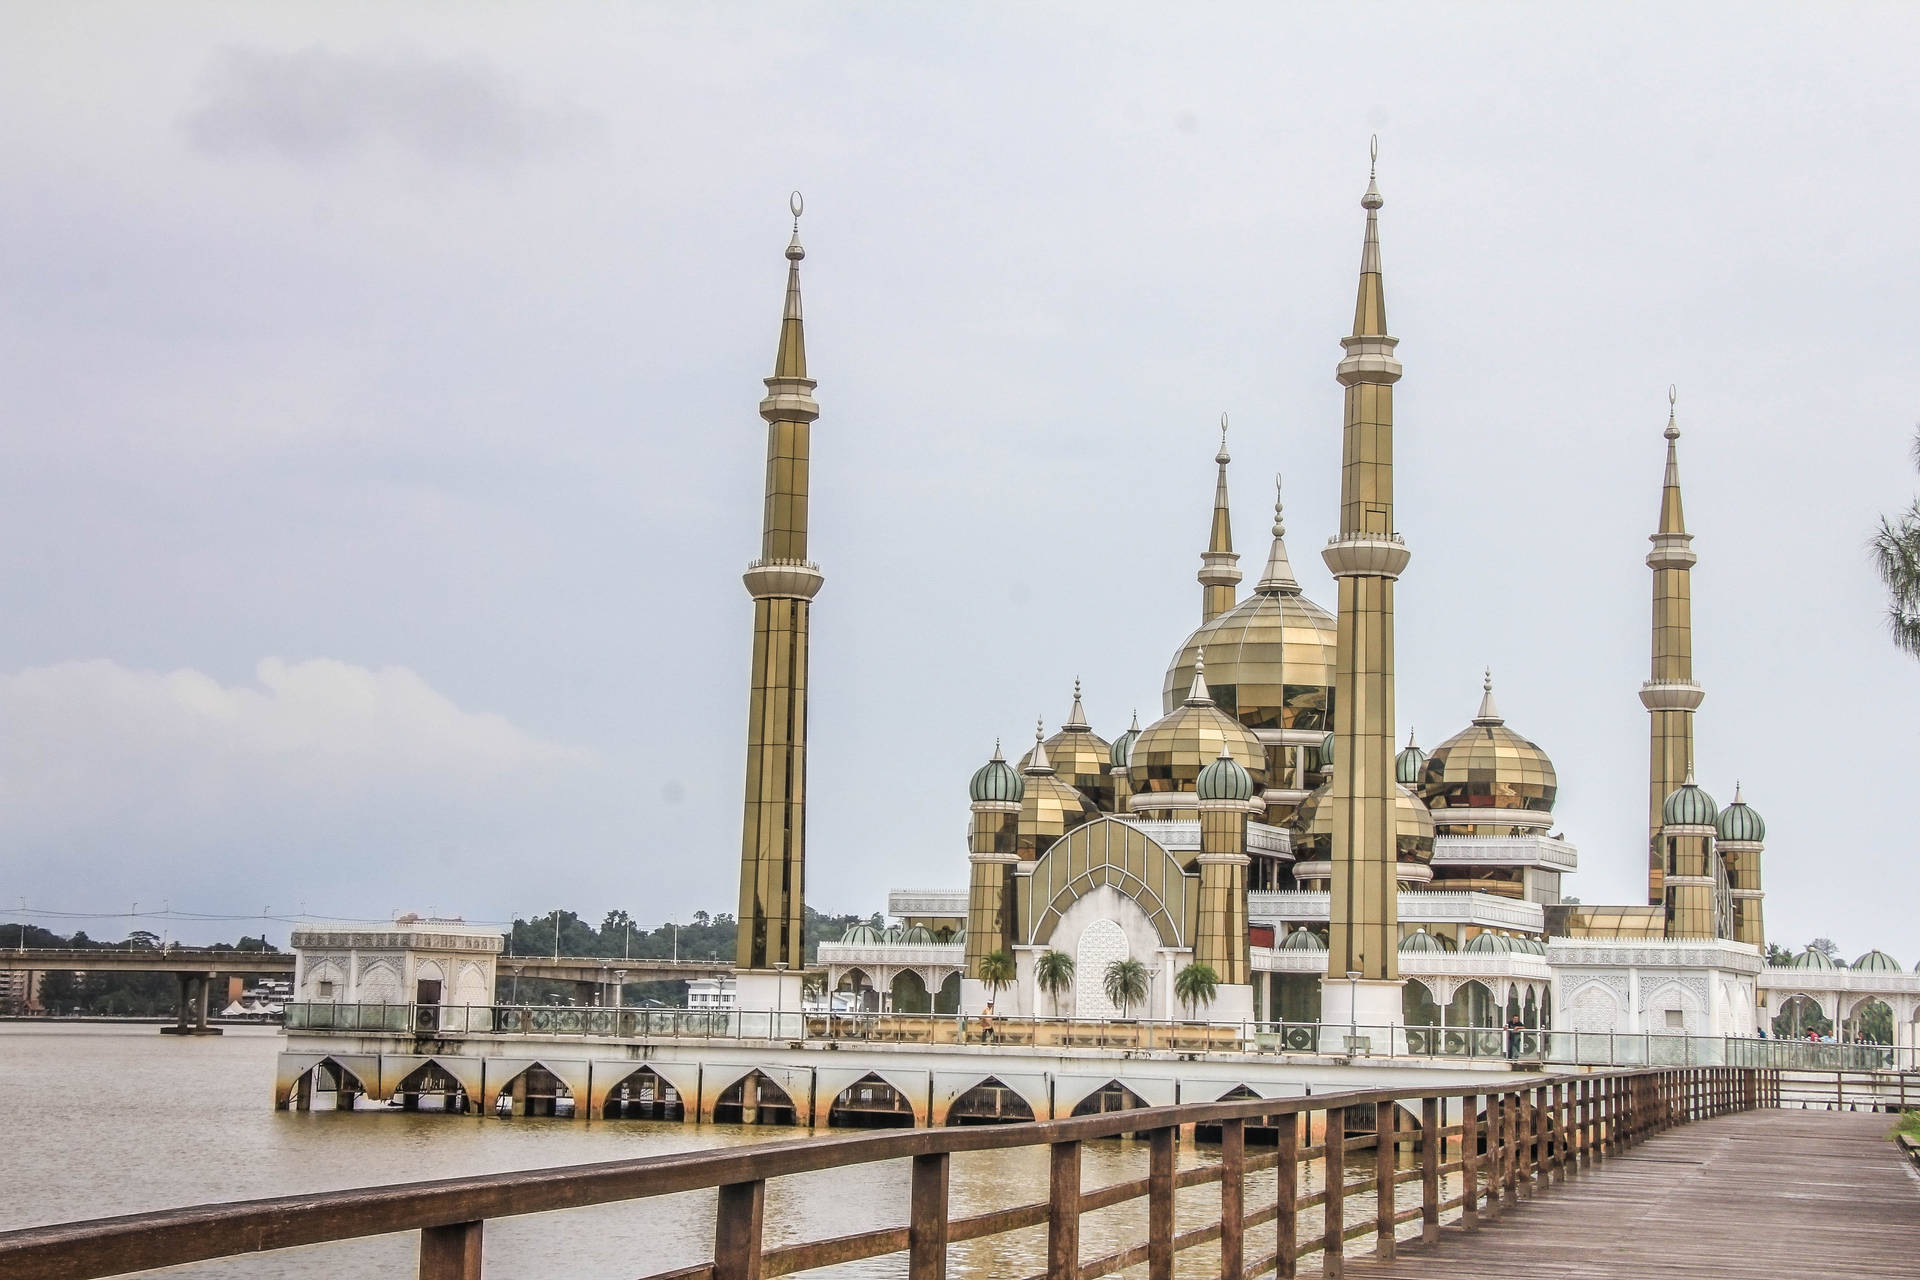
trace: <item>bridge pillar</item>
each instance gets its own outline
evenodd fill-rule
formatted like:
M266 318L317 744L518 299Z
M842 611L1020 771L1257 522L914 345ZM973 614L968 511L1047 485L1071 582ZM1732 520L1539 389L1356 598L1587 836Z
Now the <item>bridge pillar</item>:
M161 1034L188 1035L221 1035L223 1030L208 1025L208 1005L211 986L215 975L211 973L200 974L183 972L176 975L179 985L179 994L175 1025L161 1027Z

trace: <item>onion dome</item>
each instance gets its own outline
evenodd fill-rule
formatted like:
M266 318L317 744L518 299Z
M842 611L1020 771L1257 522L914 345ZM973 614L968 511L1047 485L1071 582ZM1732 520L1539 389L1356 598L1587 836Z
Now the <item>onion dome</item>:
M1396 785L1396 858L1403 866L1401 874L1407 878L1423 880L1431 877L1425 869L1433 857L1435 832L1433 817L1417 795L1406 787ZM1300 803L1291 821L1293 831L1292 848L1296 858L1295 873L1303 878L1314 878L1304 873L1301 864L1313 862L1330 863L1332 853L1333 817L1331 807L1325 803L1331 792L1331 779L1321 784ZM1410 874L1404 869L1407 864L1417 865L1423 870Z
M1884 951L1873 949L1858 958L1850 967L1854 970L1893 972L1904 972L1903 968L1899 962Z
M1109 756L1111 768L1115 770L1129 768L1134 744L1141 732L1136 709L1130 727L1114 741Z
M975 802L1019 803L1025 790L1021 775L1006 762L1002 754L1000 743L997 739L994 752L990 761L975 772L969 786L970 799Z
M907 945L932 945L936 941L931 930L924 925L913 924L906 927L903 932L901 941Z
M1403 786L1418 787L1423 771L1428 759L1428 754L1416 745L1413 733L1410 727L1408 745L1397 754L1395 761L1396 781Z
M1741 842L1758 844L1764 842L1766 829L1764 821L1758 813L1743 801L1740 787L1737 782L1735 800L1720 812L1717 825L1719 839L1724 842Z
M1336 735L1331 729L1323 738L1318 749L1319 755L1319 771L1324 773L1332 771L1335 761L1335 745Z
M964 947L968 939L968 930L963 926L953 934L950 940L950 945L955 945Z
M1251 799L1254 793L1254 786L1251 776L1231 755L1230 751L1223 745L1220 755L1199 774L1196 783L1196 795L1199 800L1244 802Z
M1817 970L1835 970L1842 967L1824 953L1809 947L1793 957L1787 967L1796 969Z
M1173 714L1200 668L1202 654L1216 705L1251 729L1325 730L1331 727L1337 641L1337 618L1302 594L1286 555L1281 505L1276 496L1272 545L1266 569L1253 594L1210 620L1189 636L1167 669L1163 690L1163 709Z
M850 926L843 932L839 941L844 944L853 945L880 945L885 941L882 931L868 922L859 922Z
M1455 834L1516 835L1549 828L1558 784L1554 767L1543 749L1508 728L1493 702L1490 671L1486 673L1480 710L1468 727L1437 746L1422 766L1420 793L1440 826Z
M1057 776L1045 749L1043 722L1036 725L1036 747L1028 754L1023 770L1024 788L1017 826L1016 849L1021 859L1029 861L1036 859L1069 830L1096 816L1098 811L1082 792Z
M1302 951L1325 953L1329 950L1327 941L1312 930L1304 926L1294 930L1282 939L1277 949L1281 950Z
M1719 816L1717 804L1694 780L1690 769L1685 782L1667 796L1662 808L1664 826L1697 826L1716 827Z
M1132 747L1128 776L1134 790L1133 809L1150 811L1171 806L1155 802L1155 796L1193 791L1200 773L1218 759L1223 748L1250 774L1257 788L1265 784L1266 751L1253 731L1219 709L1213 702L1205 676L1206 664L1200 659L1195 670L1189 693L1182 705L1141 732Z
M1114 789L1111 777L1111 745L1091 731L1082 706L1080 682L1076 677L1072 707L1068 718L1054 735L1045 740L1046 753L1058 777L1081 792L1101 810L1111 811L1114 801ZM1021 763L1023 767L1032 758L1030 753Z
M1398 945L1399 952L1403 954L1446 954L1450 949L1441 938L1427 932L1423 927L1401 939Z
M1483 932L1470 939L1460 948L1463 953L1497 954L1507 954L1522 950L1517 944L1517 940L1505 933Z

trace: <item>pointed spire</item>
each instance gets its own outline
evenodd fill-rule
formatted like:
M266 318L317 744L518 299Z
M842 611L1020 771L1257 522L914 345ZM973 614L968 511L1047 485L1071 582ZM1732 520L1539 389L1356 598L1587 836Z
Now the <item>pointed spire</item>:
M1209 538L1197 579L1203 587L1202 623L1208 622L1234 607L1242 575L1237 565L1238 559L1232 548L1227 472L1231 458L1226 446L1228 415L1223 412L1220 419L1221 443L1215 459L1218 469L1216 488Z
M1270 552L1265 570L1256 588L1257 593L1263 595L1298 595L1301 588L1294 576L1284 542L1285 528L1281 493L1282 477L1277 472L1275 477L1276 493Z
M1734 805L1743 803L1742 792L1742 784L1737 779L1736 784L1736 791L1733 801Z
M1221 442L1215 460L1218 468L1215 499L1208 548L1209 553L1229 553L1233 551L1230 521L1230 506L1228 494L1227 468L1231 460L1227 447L1228 416L1224 411L1220 418Z
M1352 337L1383 336L1388 333L1378 236L1377 213L1384 203L1377 186L1376 177L1378 138L1374 135L1370 144L1370 169L1369 186L1361 202L1367 214L1359 288Z
M1664 434L1668 444L1658 532L1662 534L1685 533L1685 527L1677 455L1677 440L1681 436L1675 420L1675 408L1677 400L1677 387L1669 385L1670 416Z
M1414 730L1410 725L1407 747L1410 749L1417 748Z
M790 194L790 207L794 220L792 239L784 254L790 263L785 304L773 376L803 378L807 377L799 270L799 265L806 255L799 236L799 219L804 207L804 199L798 190Z
M1029 776L1051 775L1056 771L1051 764L1044 747L1044 718L1036 720L1035 745L1023 772Z
M1130 731L1137 733L1140 729L1137 708L1134 708L1132 715L1132 720L1130 726Z
M1184 706L1209 706L1214 704L1204 677L1204 648L1196 656L1194 677Z
M994 750L990 762L1000 762L1004 763L1004 759L1002 751L1002 743L1000 738L996 736Z
M1498 711L1493 697L1490 667L1485 670L1483 685L1483 697L1478 713L1472 722L1478 725L1499 725L1504 723L1503 718Z
M1062 726L1063 731L1090 731L1090 726L1083 711L1081 692L1081 680L1076 676L1074 683L1074 693L1072 707L1068 719Z

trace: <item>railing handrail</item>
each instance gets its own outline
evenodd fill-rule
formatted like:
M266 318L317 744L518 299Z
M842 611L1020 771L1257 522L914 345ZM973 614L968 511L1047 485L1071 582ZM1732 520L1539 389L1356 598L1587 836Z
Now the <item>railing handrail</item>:
M915 1129L840 1138L812 1138L612 1161L184 1207L0 1232L0 1274L57 1280L79 1280L298 1246L721 1187L908 1157L1075 1142L1192 1123L1212 1124L1376 1104L1527 1091L1571 1082L1664 1077L1681 1068L1532 1075L1507 1087L1453 1083L1429 1088L1359 1090L1286 1098L1215 1101L1001 1125Z

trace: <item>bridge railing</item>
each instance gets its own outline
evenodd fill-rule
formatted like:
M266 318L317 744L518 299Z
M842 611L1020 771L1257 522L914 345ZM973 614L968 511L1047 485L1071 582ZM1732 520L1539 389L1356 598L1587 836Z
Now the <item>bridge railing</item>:
M1445 1215L1467 1229L1672 1125L1775 1103L1774 1072L1722 1067L1538 1076L1506 1089L1390 1089L1140 1109L1043 1122L888 1132L867 1137L766 1143L630 1160L196 1207L0 1233L0 1274L12 1280L74 1280L401 1231L418 1231L420 1280L481 1280L487 1219L717 1189L709 1258L647 1277L651 1280L751 1280L902 1253L910 1280L944 1280L952 1244L1045 1226L1044 1277L1087 1280L1145 1263L1150 1280L1172 1280L1177 1254L1207 1246L1223 1277L1294 1276L1300 1259L1318 1251L1325 1275L1341 1275L1347 1242L1372 1237L1375 1256L1392 1257L1402 1227L1435 1241ZM910 1209L905 1222L847 1235L768 1247L763 1231L769 1181L898 1159L910 1161ZM954 1154L1044 1147L1049 1170L1047 1198L955 1219L947 1189ZM1123 1134L1145 1138L1145 1175L1092 1189L1082 1184L1082 1144ZM1144 1198L1147 1218L1137 1240L1100 1257L1082 1257L1081 1216ZM1188 1124L1219 1129L1219 1161L1176 1171L1177 1135ZM1176 1221L1176 1190L1218 1184L1219 1194L1196 1221ZM1273 1251L1248 1257L1248 1232L1273 1224ZM1250 1204L1248 1175L1272 1169L1272 1190ZM1273 1144L1270 1154L1248 1152L1249 1127ZM1322 1116L1316 1145L1312 1116Z

